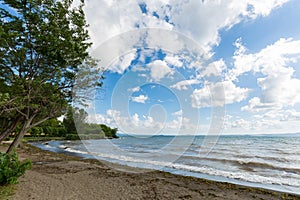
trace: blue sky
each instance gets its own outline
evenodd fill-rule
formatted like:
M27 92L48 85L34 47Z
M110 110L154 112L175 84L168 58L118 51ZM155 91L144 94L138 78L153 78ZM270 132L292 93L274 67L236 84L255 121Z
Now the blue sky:
M289 133L300 132L300 25L300 2L296 0L270 0L266 1L252 0L239 1L235 0L209 0L205 1L193 0L187 1L159 0L147 2L141 1L87 1L85 11L93 44L92 55L100 59L99 66L105 70L104 86L87 108L90 122L104 123L118 128L120 132L131 134L238 134Z

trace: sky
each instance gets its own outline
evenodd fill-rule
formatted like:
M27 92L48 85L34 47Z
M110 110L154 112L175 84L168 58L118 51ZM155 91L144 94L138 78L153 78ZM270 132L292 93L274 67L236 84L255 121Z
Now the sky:
M92 97L86 109L89 114L88 122L101 123L118 128L120 133L161 135L162 134L182 135L189 134L247 134L292 133L300 132L300 6L300 1L296 0L183 0L128 1L118 0L87 0L84 10L89 24L89 31L93 45L90 51L93 56L100 60L98 66L106 71L102 89L90 88L93 93L86 93Z

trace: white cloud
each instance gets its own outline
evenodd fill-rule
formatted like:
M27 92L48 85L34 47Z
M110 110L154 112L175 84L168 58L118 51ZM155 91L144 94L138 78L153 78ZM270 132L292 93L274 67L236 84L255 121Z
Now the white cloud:
M263 115L256 115L257 119L267 118L268 119L276 119L282 121L300 121L300 112L299 112L294 109L288 109L286 110L272 110L268 112L267 112Z
M132 123L136 126L138 126L140 121L139 118L139 116L136 112L132 117Z
M230 0L208 1L204 3L198 0L191 0L184 2L177 2L173 4L172 10L170 14L170 21L175 24L175 29L186 34L194 39L202 45L207 46L218 44L219 40L220 40L218 32L221 28L231 27L244 19L251 18L255 18L259 16L267 16L274 9L281 6L289 0L272 0L266 1L266 3L259 0L246 0L242 1L238 0Z
M271 102L269 103L262 103L260 99L257 97L253 97L255 98L250 99L248 105L245 106L241 108L242 111L259 112L267 111L275 108L277 109L278 109L278 107L276 108L276 104Z
M92 114L94 115L89 114L87 117L86 121L88 122L86 123L92 123L105 124L106 122L106 118L101 114Z
M244 119L238 119L234 121L231 123L231 128L236 128L251 129L252 127L251 122L248 121Z
M183 65L182 61L179 60L181 59L177 56L175 56L167 55L164 59L168 64L173 66L180 67Z
M215 106L222 106L226 104L231 104L237 102L239 102L246 99L250 91L250 89L237 87L233 82L229 81L222 81L224 82L211 83L207 83L203 88L194 90L191 96L192 100L192 106L196 108L210 107Z
M189 119L185 117L181 117L179 116L175 119L171 121L167 121L163 122L157 121L152 117L148 115L147 117L143 115L141 119L137 113L136 113L131 116L123 116L120 111L114 110L108 110L106 115L96 114L88 114L88 123L98 123L105 124L111 127L118 127L119 132L123 133L134 134L151 134L153 135L161 133L166 134L170 134L187 133L191 134L196 133L197 126L191 124Z
M171 114L174 116L181 116L182 114L182 110L180 110Z
M231 134L237 133L238 134L244 133L245 134L264 134L287 133L294 133L299 132L300 128L300 113L293 109L287 110L272 110L268 111L263 114L255 115L249 118L243 118L239 116L227 116L224 124L224 133Z
M114 36L120 33L131 30L135 26L136 22L139 22L142 17L142 14L139 7L137 2L117 1L109 0L99 0L95 1L87 1L84 9L87 19L88 24L90 24L89 31L95 47L96 47L101 43Z
M106 113L108 117L117 119L120 118L121 113L120 112L120 111L110 109L106 111Z
M163 78L167 75L169 74L173 74L173 72L171 68L169 68L169 67L165 61L157 60L153 61L155 62L150 63L147 65L150 69L150 74L152 78L156 81L158 81Z
M234 57L234 69L229 72L229 79L235 79L247 72L260 73L265 77L257 78L257 83L261 90L261 94L259 97L255 97L250 100L248 105L241 109L253 112L258 112L267 111L271 109L279 109L288 106L292 106L300 102L300 79L294 78L294 69L288 65L298 62L300 59L300 40L286 39L282 38L273 44L268 46L257 53L251 54L246 54L245 46L244 48L239 41L237 44L238 49Z
M234 79L239 76L247 72L251 72L256 73L260 72L265 75L280 74L289 64L297 62L300 58L300 40L294 40L291 38L288 39L282 38L273 44L268 46L257 53L253 54L247 54L246 49L241 43L240 39L237 40L236 45L237 49L233 58L234 60L234 69L229 72L231 79Z
M287 0L272 0L266 1L256 0L252 0L248 2L252 7L252 9L250 11L250 17L256 17L258 15L266 16L270 14L270 13L274 8L279 7L283 4L289 1Z
M271 76L271 74L264 78L261 78L257 79L258 84L261 88L262 89L262 93L260 98L262 103L273 103L281 107L287 106L291 105L292 106L299 102L300 102L300 80L295 78L292 78L294 71L292 68L283 68L281 72L278 73L274 72Z
M148 97L144 95L140 95L136 97L131 97L131 99L133 102L142 103L144 104L147 99L148 101Z
M110 38L128 31L144 28L158 28L166 30L174 30L191 38L197 42L200 46L206 50L210 50L212 46L218 44L219 40L219 30L231 27L241 21L246 19L269 15L271 11L279 7L289 0L270 0L266 1L254 0L229 0L207 1L204 3L199 0L182 1L172 0L165 0L149 1L145 2L148 12L143 14L139 6L142 1L108 0L98 0L96 1L87 1L84 9L86 14L88 24L90 24L89 29L94 46L97 47ZM151 34L146 40L150 47L158 48L162 44L169 47L176 52L184 47L180 38L169 37L165 37L166 35L160 35L158 31L155 35ZM133 43L124 40L115 46L122 49L127 46L134 47ZM135 37L134 40L143 40L144 38ZM153 16L154 11L159 17Z
M144 127L149 128L153 127L153 125L155 125L154 119L150 116L148 116L144 122L144 124L143 122Z
M129 53L123 56L121 56L116 64L113 65L108 69L111 70L112 72L116 72L120 74L124 73L124 72L130 65L132 61L133 60L134 60L136 56L136 52L132 52L130 53Z
M132 60L136 58L136 51L122 56L126 53L136 48L136 44L148 44L150 50L166 47L173 52L170 56L168 52L164 61L155 61L148 66L143 68L144 73L138 76L145 77L151 76L153 80L158 81L175 72L168 66L181 67L183 58L182 50L186 49L185 42L172 31L177 31L191 38L206 51L211 51L213 45L217 45L220 40L218 31L229 28L242 21L254 19L260 16L268 16L275 9L281 6L290 0L269 0L265 1L257 0L228 0L208 1L192 0L186 1L168 0L146 1L148 13L142 13L138 5L142 1L131 1L99 0L97 1L87 1L85 10L91 36L94 43L94 48L116 35L123 34L129 31L147 27L170 30L169 35L162 31L154 31L148 35L135 35L129 39L120 37L110 48L102 48L102 53L97 55L101 55L101 66L107 66L114 72L123 73L128 67ZM233 81L238 81L238 77L248 72L259 73L263 76L257 81L261 88L262 94L249 100L249 104L242 109L246 111L257 112L266 112L270 117L275 109L281 112L280 119L297 119L297 111L283 114L279 109L285 106L293 106L300 101L299 79L295 77L293 69L288 65L297 61L299 57L299 42L291 39L282 39L255 54L248 54L240 39L236 43L237 50L234 57L234 68L226 76L226 81L222 82L207 84L201 89L194 90L192 96L192 106L198 108L212 106L220 106L245 100L251 90L236 86ZM137 114L130 117L122 117L118 111L109 110L106 116L100 115L96 117L107 123L113 123L113 118L121 121L124 125L132 120L137 124L142 125L143 121L147 121L147 126L151 125L157 127L164 126L151 121L151 117L145 116L145 120L141 120ZM215 76L224 71L226 66L223 60L216 61L203 70L202 62L191 57L188 67L193 67L200 71L201 77L208 76ZM194 77L170 86L179 90L185 90L189 84L200 84ZM145 104L147 96L141 95L130 100ZM243 125L249 128L252 126L243 121L236 121L235 126ZM110 65L111 60L120 58L115 65ZM135 92L139 89L136 87L129 91ZM152 16L153 12L157 13L159 17ZM265 124L274 124L265 120ZM144 54L138 58L143 59ZM213 52L207 52L210 56ZM168 18L169 22L164 20ZM149 66L150 76L148 71Z
M128 89L128 91L133 93L136 92L140 91L141 89L138 85L137 87L131 88Z
M200 82L201 81L194 79L190 79L192 80L185 80L178 82L177 83L170 86L172 88L174 88L178 90L187 90L188 88L188 86L190 86L194 84L199 84Z
M227 67L223 59L219 59L221 60L215 61L211 63L201 72L200 77L209 77L213 76L216 77L220 77L222 73Z

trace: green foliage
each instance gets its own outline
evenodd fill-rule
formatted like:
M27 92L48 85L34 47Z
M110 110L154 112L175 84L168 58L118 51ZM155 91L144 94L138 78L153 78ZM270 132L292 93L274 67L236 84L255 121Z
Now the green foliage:
M16 152L12 153L14 154L7 154L9 153L2 154L4 153L0 153L0 185L11 184L16 184L19 177L25 174L25 171L31 168L31 162L28 160L26 160L22 162L20 161Z
M28 132L30 132L31 136L35 136L36 137L40 136L43 131L44 130L40 127L35 127L31 128L32 129Z
M111 138L118 138L116 134L117 134L117 129L113 129L105 125L101 124L86 123L86 118L88 115L86 111L84 109L74 108L69 107L68 111L67 112L63 121L63 124L68 134L66 138L70 140L79 139L90 139ZM81 137L77 136L77 131L80 136Z
M80 138L78 134L67 134L65 138L67 140L80 140Z
M100 125L102 132L104 132L105 136L111 138L118 138L117 134L116 136L118 130L117 128L113 128L113 129L103 124Z
M60 122L55 118L46 121L38 126L34 127L33 127L28 131L30 134L30 136L37 137L43 136L56 137L64 137L66 134L66 130L62 123Z
M0 200L5 200L3 199L7 200L12 199L11 197L14 193L14 185L4 185L0 187Z
M69 106L65 115L65 117L63 120L63 124L68 134L76 134L77 132L75 124L76 123L79 125L83 123L84 123L85 119L86 121L87 114L83 109L75 108L73 108Z
M88 72L96 65L96 61L89 56L88 49L91 45L84 13L83 10L84 0L79 1L79 6L73 6L73 0L45 0L47 1L35 0L26 1L20 0L0 0L1 4L0 11L0 113L3 120L0 119L0 135L7 130L16 129L15 123L2 123L8 125L1 127L1 121L13 122L19 120L20 128L15 141L9 149L9 151L16 147L27 131L36 126L49 119L58 117L65 113L68 104L74 96L72 92L79 71L84 68ZM94 79L90 81L89 77L80 83L82 88L99 84L100 79ZM54 136L60 131L48 129ZM23 119L18 119L20 115ZM34 133L38 134L37 129Z
M64 119L62 123L57 119L52 119L48 120L36 127L31 128L29 132L30 132L30 137L41 137L39 136L48 137L65 137L65 139L69 140L92 139L114 138L118 138L116 134L117 134L117 130L109 127L103 124L95 124L91 123L91 124L85 122L87 115L86 111L83 109L73 108L69 107Z

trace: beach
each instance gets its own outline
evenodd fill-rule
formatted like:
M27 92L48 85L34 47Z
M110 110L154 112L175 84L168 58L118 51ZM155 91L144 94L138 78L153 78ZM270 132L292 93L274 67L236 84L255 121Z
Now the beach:
M23 149L17 149L21 159L28 158L32 161L33 165L31 169L27 171L25 175L19 179L19 183L15 187L14 195L10 198L15 200L32 199L104 199L102 200L118 199L215 199L300 199L300 196L290 194L271 191L264 189L254 188L196 178L176 175L165 172L155 171L151 171L147 173L137 173L125 172L127 167L119 165L112 167L112 164L106 164L97 160L77 158L73 156L45 151L27 144ZM140 171L137 169L131 168L130 171ZM1 152L5 148L1 146ZM123 168L123 170L116 170L119 168Z

